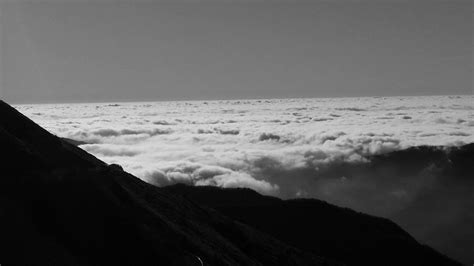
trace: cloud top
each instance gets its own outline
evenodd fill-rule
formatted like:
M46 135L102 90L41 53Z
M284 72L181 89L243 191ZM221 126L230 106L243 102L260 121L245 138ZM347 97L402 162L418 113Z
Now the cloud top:
M329 177L327 169L337 169L341 165L367 163L370 156L420 145L442 145L453 146L474 142L474 115L473 96L437 96L433 97L422 97L295 99L169 102L48 105L28 105L16 106L20 111L50 131L60 136L85 142L82 148L107 162L121 164L123 168L150 183L161 186L177 183L226 187L249 187L261 193L287 198L296 197L318 197L343 205L350 205L357 196L362 207L361 196L372 193L371 198L387 204L402 204L413 196L419 181L428 182L430 177L423 176L416 181L399 184L393 180L391 185L374 177L348 176L345 172Z

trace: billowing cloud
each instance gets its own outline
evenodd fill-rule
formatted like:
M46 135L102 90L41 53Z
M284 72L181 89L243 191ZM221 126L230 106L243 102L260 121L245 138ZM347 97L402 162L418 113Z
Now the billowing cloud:
M85 142L82 148L107 162L121 164L123 168L150 183L161 186L177 183L226 187L248 187L260 192L285 198L304 197L313 197L371 213L384 215L395 212L408 203L431 184L437 182L431 174L433 169L418 169L410 174L398 172L385 165L367 172L361 171L371 165L371 156L421 145L442 145L451 146L474 142L474 136L471 132L474 120L472 103L474 96L450 97L433 97L355 98L327 99L286 99L231 101L208 101L102 104L41 105L16 106L19 110L47 129L59 136Z
M277 185L273 185L263 180L258 180L247 173L234 171L224 167L216 166L203 165L195 163L182 162L175 165L144 172L143 177L149 183L159 186L181 183L196 185L208 185L229 188L245 187L253 189L263 194L272 195L277 195L279 188Z

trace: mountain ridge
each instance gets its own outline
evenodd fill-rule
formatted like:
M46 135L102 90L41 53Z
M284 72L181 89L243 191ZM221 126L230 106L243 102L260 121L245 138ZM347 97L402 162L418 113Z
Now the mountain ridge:
M421 246L419 252L428 254L437 252L427 246L421 245L398 225L388 219L365 214L346 208L334 206L326 202L315 199L296 199L284 200L268 196L261 195L249 189L229 189L214 187L193 187L181 184L162 188L172 194L179 194L184 197L215 209L234 219L250 225L279 239L304 250L324 254L330 258L335 258L349 265L429 265L423 256L417 259L415 255L410 255L414 260L407 264L406 258L392 258L390 263L385 260L390 257L393 250L406 254L410 252L408 246ZM436 263L435 265L444 265L443 259L439 259ZM384 243L384 247L379 250L376 243ZM387 252L387 245L392 246ZM339 235L342 240L335 237Z

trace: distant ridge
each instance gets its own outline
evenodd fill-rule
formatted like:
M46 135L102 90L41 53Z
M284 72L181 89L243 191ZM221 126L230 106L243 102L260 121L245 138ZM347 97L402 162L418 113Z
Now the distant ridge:
M0 264L5 265L345 265L458 265L458 263L420 244L396 225L388 220L362 214L318 201L284 201L260 195L252 191L239 189L227 190L212 188L177 186L161 189L148 184L114 166L110 166L71 144L49 133L5 103L0 101L0 143L3 155L0 183ZM295 239L275 238L272 229L280 229L287 235L294 234ZM324 227L317 227L310 224L318 216ZM288 221L295 227L280 227ZM241 199L247 199L246 204L239 206ZM303 234L312 238L300 238ZM310 244L313 248L307 248L304 244Z
M311 251L343 262L348 265L428 265L432 263L436 265L448 265L452 263L447 257L441 256L431 248L418 244L415 239L390 220L359 213L346 208L340 208L319 200L309 199L282 200L277 198L261 195L249 189L226 189L215 187L195 187L180 184L163 188L170 193L181 195L200 204L214 208L230 217L247 224L306 251ZM399 255L394 257L394 252ZM438 258L433 260L429 258Z

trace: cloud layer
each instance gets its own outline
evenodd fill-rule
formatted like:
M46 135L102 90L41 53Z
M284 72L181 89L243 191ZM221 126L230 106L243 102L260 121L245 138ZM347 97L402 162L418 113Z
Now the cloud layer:
M262 193L286 198L301 197L317 197L339 204L379 214L398 209L416 195L423 185L430 182L430 174L423 174L409 180L390 180L373 176L358 176L336 171L342 165L367 163L369 156L420 145L443 145L452 146L474 142L474 115L473 96L441 96L437 97L418 97L251 100L97 104L39 105L28 105L16 106L20 111L55 134L87 143L82 148L107 162L120 164L128 171L148 182L160 186L176 183L230 187L249 187ZM378 201L380 206L375 206L371 201Z

